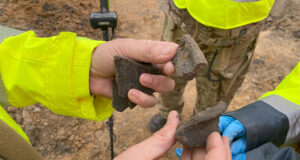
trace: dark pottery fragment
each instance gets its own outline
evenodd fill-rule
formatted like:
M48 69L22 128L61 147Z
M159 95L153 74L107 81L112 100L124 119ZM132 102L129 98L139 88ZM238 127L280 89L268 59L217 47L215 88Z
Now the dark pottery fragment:
M135 107L136 104L132 103L128 98L128 91L133 88L141 91L147 94L152 95L154 91L152 89L144 87L139 83L139 78L142 73L146 73L158 75L161 74L160 70L155 66L153 64L147 63L136 62L130 59L120 56L115 56L114 59L116 76L115 79L113 86L113 106L116 110L121 112L125 110L127 107L131 108L131 109Z
M217 132L219 131L218 126L219 120L219 116L225 112L227 108L228 104L222 101L220 101L216 106L206 111L200 113L191 118L190 121L182 125L180 125L176 132L176 139L184 145L188 147L205 147L206 145L206 141L208 137L209 134L215 131Z
M207 62L202 52L199 47L195 41L190 35L186 34L182 37L182 38L179 44L179 46L176 52L176 54L172 60L173 65L174 64L177 77L181 77L187 80L191 80L195 77L196 77L200 70L206 67L207 67Z

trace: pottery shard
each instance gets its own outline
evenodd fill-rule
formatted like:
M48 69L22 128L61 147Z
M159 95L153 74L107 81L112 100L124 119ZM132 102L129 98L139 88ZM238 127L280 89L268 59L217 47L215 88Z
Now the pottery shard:
M139 82L139 78L142 73L157 74L155 75L161 74L160 70L155 66L149 63L146 63L136 62L130 59L120 56L115 56L114 59L116 76L113 85L113 106L116 110L121 112L124 111L127 107L131 108L131 109L135 107L136 104L132 103L128 98L128 91L133 88L141 91L147 94L151 95L154 91L151 89L143 87Z
M181 77L187 80L191 80L195 77L196 77L200 70L206 67L207 67L207 62L202 52L197 44L191 36L187 34L185 34L182 38L179 44L179 46L176 52L176 54L172 60L173 65L174 64L177 77Z
M177 129L176 134L176 139L184 145L188 147L205 147L206 145L206 141L208 137L209 134L215 131L219 132L218 126L219 120L219 116L223 113L224 113L227 108L228 104L222 101L220 101L216 106L206 111L200 113L194 116L190 121L183 125L182 125Z

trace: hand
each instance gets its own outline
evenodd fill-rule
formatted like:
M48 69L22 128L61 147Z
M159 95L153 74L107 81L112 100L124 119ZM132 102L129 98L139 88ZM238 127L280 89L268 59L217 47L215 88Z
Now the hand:
M219 130L222 134L222 136L224 136L228 137L231 143L231 146L230 146L233 158L233 160L245 160L246 158L246 153L245 155L246 147L246 130L245 128L239 121L232 117L228 116L220 116L219 121Z
M181 158L183 160L231 160L231 154L229 144L229 139L226 137L221 137L219 133L215 132L214 132L210 134L207 140L207 144L206 149L204 148L190 148L184 147L183 152Z
M149 160L158 159L164 155L176 142L175 135L176 130L180 122L179 118L179 114L175 111L171 111L168 116L167 122L166 123L164 127L158 131L152 136L145 140L131 147L125 151L115 158L117 160L121 159L140 160Z
M115 55L119 55L141 62L146 62L154 64L158 64L158 66L162 71L165 75L171 75L174 71L174 67L171 61L175 54L178 46L177 44L169 42L165 42L145 40L123 39L117 39L112 41L104 43L98 46L93 52L91 65L90 72L90 90L93 95L100 95L108 98L112 98L112 82L114 78L115 74L114 62L113 58ZM172 91L175 85L174 81L170 79L166 76L160 75L142 74L140 77L140 82L144 87L150 88L158 92L163 93L167 92ZM131 101L143 107L149 107L154 106L157 102L155 98L142 92L135 89L131 89L128 93L128 96Z

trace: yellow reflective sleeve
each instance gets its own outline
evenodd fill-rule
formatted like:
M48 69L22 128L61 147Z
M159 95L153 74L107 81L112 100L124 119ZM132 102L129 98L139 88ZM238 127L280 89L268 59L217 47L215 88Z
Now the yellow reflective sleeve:
M9 126L13 129L20 135L30 144L31 144L29 140L29 139L26 134L22 129L9 115L2 107L1 105L0 108L0 119L2 120Z
M262 97L258 98L261 99L268 96L274 95L278 95L298 105L300 105L300 62L299 62L289 75L286 76L280 83L276 88L275 90L265 93Z
M89 71L92 53L95 48L104 41L97 41L84 38L77 38L75 33L63 32L57 36L46 38L37 38L34 32L30 31L17 36L6 39L0 46L0 71L7 93L9 102L14 106L19 107L24 107L34 103L39 102L46 106L50 110L58 114L70 116L99 121L106 119L112 114L111 100L101 97L94 98L90 95L89 86Z
M180 9L186 9L187 8L186 5L186 0L173 0L173 1L177 8L178 7Z

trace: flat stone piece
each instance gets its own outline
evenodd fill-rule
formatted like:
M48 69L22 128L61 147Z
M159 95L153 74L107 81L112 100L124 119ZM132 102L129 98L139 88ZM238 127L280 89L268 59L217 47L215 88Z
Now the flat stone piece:
M208 137L209 134L215 131L219 131L218 127L219 121L219 116L227 110L228 104L222 101L220 101L216 106L206 111L200 113L191 118L191 120L185 124L184 124L180 126L179 127L176 132L176 139L184 145L188 147L205 147L206 145L206 141Z
M113 85L113 106L116 110L121 112L123 111L128 107L132 109L137 105L133 103L128 99L128 91L133 88L141 91L147 94L151 95L154 91L151 89L142 86L139 82L139 78L142 73L156 74L157 75L161 74L160 70L155 66L149 63L146 63L136 62L130 59L120 56L116 56L114 57L115 69L116 75L114 84Z
M135 106L136 105L131 102L129 105L130 99L129 101L128 97L122 97L118 95L118 87L115 80L113 82L113 100L112 104L115 109L120 112L123 112L127 107L134 108Z
M295 38L300 38L300 30L296 30L298 31L294 31L293 34Z
M172 60L173 65L174 64L177 77L181 77L187 80L192 80L203 68L207 67L207 62L205 58L205 57L197 44L191 36L187 34L184 34L179 44L179 46L176 52L176 54Z

